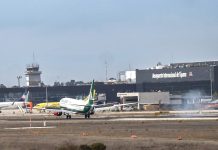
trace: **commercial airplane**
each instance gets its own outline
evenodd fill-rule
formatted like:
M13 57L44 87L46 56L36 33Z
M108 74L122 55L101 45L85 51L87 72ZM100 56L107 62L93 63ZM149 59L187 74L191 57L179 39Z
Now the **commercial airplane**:
M13 106L20 108L23 106L27 106L28 102L29 92L29 90L26 95L24 93L22 96L19 100L11 102L0 102L0 109ZM1 114L1 109L0 112Z
M54 109L52 108L56 109L60 108L60 106L59 102L43 102L45 103L40 103L34 106L33 109L39 110L40 111L48 109Z
M128 106L133 105L138 103L120 104L113 104L112 106L106 107L104 106L106 105L94 105L95 96L94 83L94 79L91 85L90 90L88 97L83 100L81 100L70 98L62 98L60 101L60 109L45 109L51 112L54 112L54 115L59 116L65 115L67 119L70 119L72 114L81 114L85 116L85 118L90 118L90 115L92 115L99 110L100 111L104 110L113 109L123 106Z
M94 99L95 95L94 84L94 80L93 80L91 85L89 94L87 98L83 100L81 100L70 98L63 98L61 99L59 105L60 103L60 109L52 110L53 112L54 110L54 115L58 116L65 115L66 115L66 118L69 119L71 118L71 114L81 114L85 116L85 118L90 118L90 115L94 114ZM48 108L47 110L49 110Z

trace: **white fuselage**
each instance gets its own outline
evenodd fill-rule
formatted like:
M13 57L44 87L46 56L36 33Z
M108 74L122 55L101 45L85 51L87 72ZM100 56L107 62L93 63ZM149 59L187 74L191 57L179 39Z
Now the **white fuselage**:
M0 108L8 107L15 106L13 107L22 106L24 105L24 102L0 102Z
M83 111L85 106L87 103L87 102L83 100L79 100L70 98L62 98L60 101L60 106L68 109L80 111Z

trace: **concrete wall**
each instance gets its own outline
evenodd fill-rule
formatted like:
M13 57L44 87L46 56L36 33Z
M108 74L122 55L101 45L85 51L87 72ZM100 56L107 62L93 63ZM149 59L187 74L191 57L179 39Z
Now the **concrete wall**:
M129 98L135 98L135 102L138 102L138 98L139 100L139 104L170 104L170 96L169 92L134 92L132 93L117 93L117 96L121 98L123 98L123 99L128 101Z
M170 104L170 96L169 92L142 92L144 93L139 93L139 103L142 104L160 104L158 103L163 104Z

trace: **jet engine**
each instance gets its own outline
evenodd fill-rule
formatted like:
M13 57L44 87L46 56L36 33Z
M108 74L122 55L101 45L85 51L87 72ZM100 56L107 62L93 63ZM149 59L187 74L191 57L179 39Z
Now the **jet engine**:
M53 114L56 116L61 116L62 114L62 112L54 112Z

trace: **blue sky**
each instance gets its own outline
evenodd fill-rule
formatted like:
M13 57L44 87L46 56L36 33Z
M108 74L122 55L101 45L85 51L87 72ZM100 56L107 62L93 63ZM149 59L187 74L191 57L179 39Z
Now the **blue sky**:
M166 64L173 62L182 62L203 61L218 60L218 0L18 0L0 0L0 52L1 56L0 63L0 83L9 86L17 85L17 76L22 74L22 85L26 85L24 75L26 65L33 62L33 54L34 52L36 62L39 63L43 82L51 85L56 81L65 82L73 79L76 80L91 81L93 78L102 82L105 78L105 60L108 64L108 77L116 77L118 72L122 70L127 70L131 65L131 69L143 69L148 67L152 67L159 62Z

